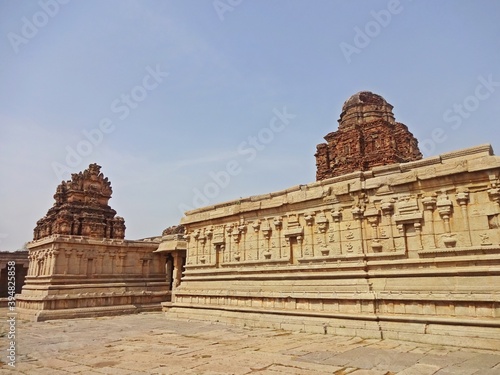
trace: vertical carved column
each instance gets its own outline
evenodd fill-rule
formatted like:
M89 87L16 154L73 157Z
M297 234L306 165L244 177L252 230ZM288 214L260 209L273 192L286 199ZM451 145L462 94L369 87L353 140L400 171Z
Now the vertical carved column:
M271 239L272 231L270 226L267 220L264 220L264 221L261 226L260 226L265 243L263 244L264 250L263 254L265 259L270 259L274 251L275 257L276 255L275 250L271 251L272 246L271 245ZM279 256L278 254L278 258L279 260Z
M395 249L397 250L401 250L405 252L409 251L408 250L407 242L404 224L403 223L399 223L396 227L397 227L399 234L400 238L404 239L403 240L403 244L402 248Z
M434 219L433 217L436 206L436 194L431 196L427 196L422 199L422 201L424 208L424 223L425 235L431 238L427 243L430 249L434 249L437 247L436 242L435 230L434 225Z
M28 261L29 261L28 265L28 269L27 276L31 276L34 275L35 261L35 259L32 252L30 250L30 253L28 255Z
M231 262L233 261L233 250L232 241L231 241L233 229L231 225L226 225L225 228L225 233L226 233L228 238L227 245L228 257L228 261Z
M261 224L260 220L255 220L251 225L252 229L253 227L254 234L250 235L249 234L250 240L250 244L248 244L252 249L254 244L256 248L255 255L255 260L259 260L261 258L261 254L260 250L261 246L260 239L260 224ZM263 256L264 254L267 254L268 248L268 244L263 242L262 247L264 248L263 252ZM252 244L253 241L253 245Z
M211 264L215 262L214 257L216 256L214 248L216 247L212 246L213 230L211 226L210 228L206 229L205 232L205 236L207 244L206 245L208 259L208 263Z
M42 261L42 270L41 274L44 275L46 275L48 272L48 250L43 250Z
M394 211L394 202L393 198L388 200L382 201L381 205L381 209L383 217L383 223L388 230L388 235L390 238L390 251L395 251L395 246L393 228L392 218L392 214Z
M422 250L423 249L422 236L422 224L419 222L414 222L413 224L417 238L418 250Z
M467 240L466 246L471 246L472 242L469 223L469 219L467 205L469 201L469 194L466 190L457 192L456 197L457 202L460 206L463 219L464 229L466 232L466 242Z
M58 249L54 249L50 251L50 267L49 274L52 275L56 274L57 257L60 252Z
M327 238L328 220L322 211L318 216L316 220L318 231L320 233L321 239L320 251L322 256L326 256L330 254L329 253Z
M198 243L200 244L201 248L201 255L199 259L201 263L205 263L207 262L206 245L206 235L204 230L203 234L198 237Z
M378 252L382 251L382 243L380 242L378 229L379 219L379 210L374 207L368 209L364 212L364 216L367 220L371 227L371 248L373 252Z
M194 249L195 263L198 264L199 262L199 257L198 240L200 232L199 230L195 230L192 235L192 237L194 240Z
M308 228L307 232L307 237L308 237L306 241L310 246L310 248L305 251L307 252L308 250L309 254L304 254L314 258L314 230L313 226L314 220L314 213L310 213L305 215L304 216L304 220L305 218L307 228Z
M490 176L491 186L491 188L487 191L489 196L492 201L499 205L500 205L500 191L498 178L495 176Z
M342 246L342 236L340 223L342 219L342 210L340 207L336 207L331 210L331 213L334 225L334 230L337 234L338 232L339 243L339 247L338 254L342 254L343 253Z
M66 261L64 274L66 274L70 273L70 262L72 253L72 249L66 249L65 252L65 257Z
M276 216L273 220L273 223L275 228L277 232L278 244L278 257L280 260L283 255L282 252L282 247L281 249L282 244L281 233L282 226L282 222L281 218L277 217Z
M352 213L354 220L358 220L358 227L359 225L358 232L359 236L361 245L361 253L365 253L364 239L363 232L363 211L360 207L356 206L352 209Z
M79 275L82 274L82 259L84 254L84 250L80 249L78 249L76 255L77 255L78 263L78 273Z
M247 243L245 234L246 234L247 227L246 226L243 219L240 219L240 222L237 228L239 233L238 238L238 245L242 251L243 253L243 260L247 260L248 258L248 252L246 248ZM243 237L243 244L241 244L241 240Z
M105 252L103 249L99 249L101 250L98 250L98 263L96 273L101 274L104 272L104 260Z
M45 256L45 272L44 270L45 275L51 275L52 265L53 257L52 255L53 249L49 249L51 250L47 250Z
M174 267L173 274L173 289L175 289L179 286L181 282L182 272L182 258L179 252L174 252L173 255L174 259L173 260L173 269Z
M304 256L303 241L304 239L302 235L297 235L299 236L296 236L298 247L299 245L299 257L297 258L303 258Z
M242 257L242 253L240 250L240 231L237 226L237 224L236 223L233 227L232 237L233 241L234 251L234 259L237 261L244 260L244 257Z
M35 264L34 275L32 276L39 276L40 272L41 264L41 258L40 260L38 256L36 256L35 260Z
M109 273L114 274L115 272L115 264L116 254L116 250L113 249L109 251L109 255L111 268L111 272Z
M119 269L118 272L121 273L123 272L125 259L127 255L125 250L124 249L120 249L118 254L119 262L118 260L118 265Z
M437 209L440 216L444 223L444 227L445 233L443 237L443 240L446 247L454 247L456 243L456 239L452 237L455 236L451 232L450 219L452 212L453 203L448 198L448 196L444 190L439 196L437 202Z

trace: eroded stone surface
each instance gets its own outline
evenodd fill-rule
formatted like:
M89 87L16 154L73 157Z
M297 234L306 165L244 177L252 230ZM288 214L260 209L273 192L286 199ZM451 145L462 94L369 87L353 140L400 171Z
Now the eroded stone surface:
M388 103L380 96L364 90L352 96L344 103L340 117L338 130L330 133L324 137L327 142L317 145L316 160L317 170L316 179L321 180L357 171L366 171L377 166L413 161L421 159L422 155L419 150L417 140L404 124L396 122L392 110L393 106Z
M17 321L17 357L15 373L5 363L0 369L0 373L43 374L193 374L201 375L216 374L295 374L299 375L334 374L381 374L430 375L437 372L448 373L458 368L472 370L478 374L493 374L495 363L500 362L500 354L490 351L482 351L424 344L413 345L413 349L420 349L418 355L408 352L409 348L404 342L391 340L365 340L355 337L341 337L329 334L294 333L271 329L237 327L203 322L171 320L158 313L73 320L57 320L40 323ZM443 352L453 351L457 362L432 365L422 364L434 349ZM5 319L0 321L0 335L7 332L8 324ZM0 310L2 316L6 315L5 310Z
M82 172L72 174L71 180L62 182L57 188L54 196L55 202L44 217L38 221L34 231L34 241L54 234L69 235L78 235L96 238L124 239L125 233L125 223L123 218L116 215L116 211L107 205L112 193L111 183L100 171L100 166L94 163L89 165L88 169Z

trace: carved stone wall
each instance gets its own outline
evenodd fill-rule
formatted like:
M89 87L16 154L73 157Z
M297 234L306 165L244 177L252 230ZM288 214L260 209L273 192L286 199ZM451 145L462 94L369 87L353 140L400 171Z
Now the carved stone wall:
M368 92L360 92L350 97L344 104L340 117L338 130L329 134L324 137L327 142L317 145L316 160L317 170L316 179L321 180L357 171L367 171L374 167L396 163L402 163L421 159L422 155L418 148L418 142L405 125L396 121L392 112L393 106L386 102L381 96Z
M326 328L333 334L389 338L491 348L500 347L500 229L500 158L493 155L489 144L408 163L383 166L281 191L187 212L181 223L186 227L187 261L185 274L167 313L175 317L245 323L250 325L321 332Z
M26 281L21 294L16 297L17 303L16 310L20 318L40 321L54 319L120 314L161 309L161 302L169 300L170 294L166 280L165 264L166 258L165 254L153 252L158 248L158 242L146 241L132 241L112 239L95 239L87 237L54 235L29 243L29 267Z
M54 234L71 235L78 235L96 238L110 238L123 239L125 235L125 223L123 217L115 216L117 212L107 205L112 193L111 183L100 172L100 166L96 164L90 164L88 169L77 174L72 174L71 180L61 183L57 188L54 197L55 201L54 205L43 218L38 221L34 231L34 241Z

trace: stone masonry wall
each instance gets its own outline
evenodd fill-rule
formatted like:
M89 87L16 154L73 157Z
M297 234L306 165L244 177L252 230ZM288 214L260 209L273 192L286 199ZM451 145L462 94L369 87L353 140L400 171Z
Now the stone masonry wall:
M187 251L186 271L167 315L192 319L209 319L260 326L322 332L325 328L337 334L390 338L492 348L500 345L500 241L500 157L493 156L490 145L486 145L407 163L383 166L281 191L220 204L187 212L181 223L186 227Z

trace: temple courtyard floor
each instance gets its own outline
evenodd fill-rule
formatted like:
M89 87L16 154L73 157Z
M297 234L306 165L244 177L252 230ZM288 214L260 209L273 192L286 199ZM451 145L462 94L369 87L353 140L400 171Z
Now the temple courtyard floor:
M38 323L16 320L15 325L16 357L15 368L8 366L9 328L7 309L0 309L2 320L0 326L0 339L2 351L0 374L155 374L274 374L394 375L487 375L500 374L500 351L478 350L395 341L294 332L257 328L238 327L204 322L168 320L162 313L149 313L122 316L49 321Z

